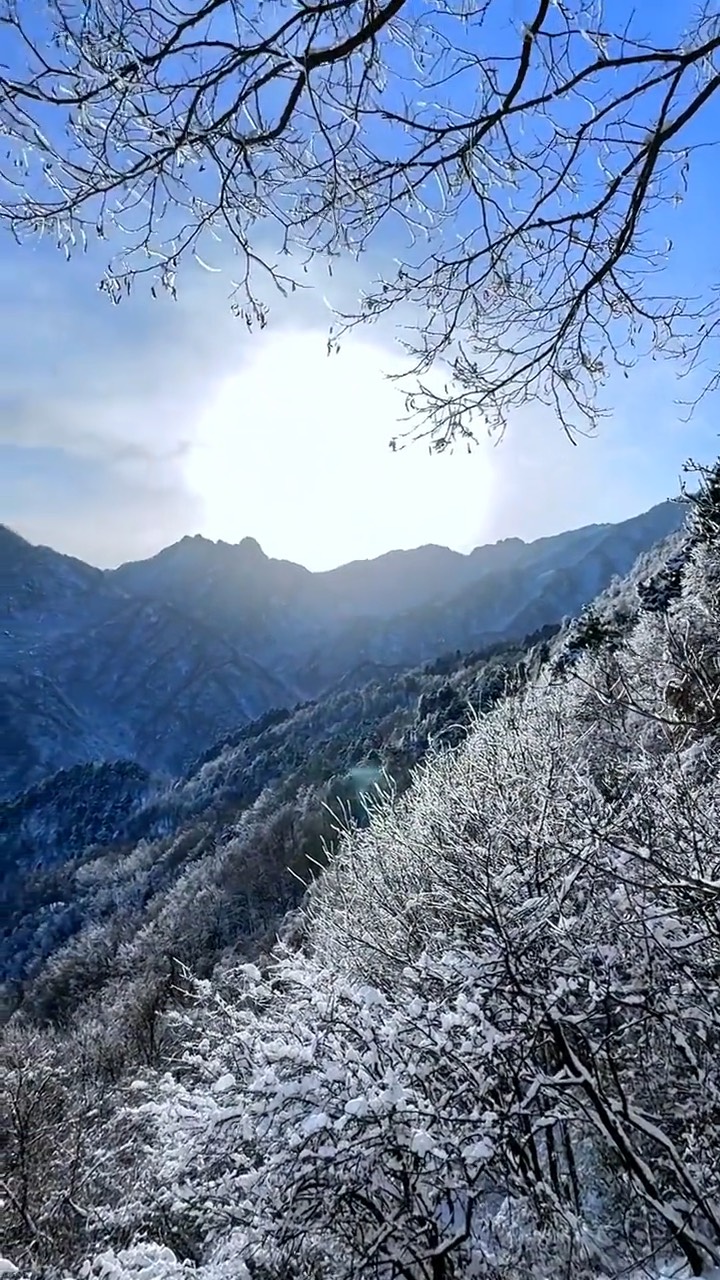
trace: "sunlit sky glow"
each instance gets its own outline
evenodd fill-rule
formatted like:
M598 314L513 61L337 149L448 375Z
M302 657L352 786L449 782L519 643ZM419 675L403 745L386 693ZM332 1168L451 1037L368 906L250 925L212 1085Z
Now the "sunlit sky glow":
M461 550L506 536L537 537L581 524L627 517L676 491L683 461L690 454L713 456L716 438L706 409L685 427L672 400L677 392L671 367L654 363L617 387L616 409L597 437L572 448L546 409L525 409L502 442L432 457L423 443L392 453L388 441L403 426L404 398L386 375L404 368L392 332L370 329L345 343L339 355L326 356L328 312L320 294L308 294L277 310L265 332L251 334L228 313L226 280L190 271L177 303L141 298L114 308L95 291L91 262L66 263L51 250L24 248L0 244L0 288L4 342L0 351L0 518L26 536L104 566L148 555L189 532L234 542L250 534L273 556L293 559L315 569L434 541Z
M572 448L547 409L530 406L515 416L504 441L437 457L420 443L393 454L387 443L402 427L403 397L385 375L403 369L393 326L369 328L345 343L340 355L326 356L328 281L309 271L309 290L275 302L267 330L252 335L229 311L230 262L212 276L192 266L180 274L179 302L140 294L114 308L95 288L104 264L99 247L67 263L50 245L20 246L0 233L0 519L29 538L104 566L149 555L190 532L234 542L253 535L268 553L318 569L434 541L462 550L507 536L533 538L586 523L624 519L677 492L683 462L690 456L709 461L717 454L716 403L707 401L686 426L675 401L686 392L669 364L647 361L628 378L615 377L604 398L613 411L596 437ZM699 154L686 206L659 229L680 244L676 279L719 278L715 221L716 157L712 150ZM335 272L333 302L352 304L370 269L361 263Z
M437 458L420 445L392 456L387 445L403 405L397 387L382 374L404 369L399 359L369 337L348 343L339 355L328 356L322 330L292 330L257 341L243 370L219 382L196 420L194 440L181 466L188 489L198 497L203 509L202 530L210 537L233 541L244 532L253 532L268 554L294 558L314 568L324 568L352 558L377 555L393 547L448 541L459 546L472 546L490 524L493 494L491 450L484 446L471 456L461 452Z

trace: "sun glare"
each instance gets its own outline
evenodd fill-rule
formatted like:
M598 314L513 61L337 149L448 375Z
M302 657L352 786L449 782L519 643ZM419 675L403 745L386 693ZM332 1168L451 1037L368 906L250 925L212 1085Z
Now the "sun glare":
M471 459L465 454L431 458L422 444L396 455L388 447L405 410L401 393L384 375L403 368L397 356L382 345L366 341L349 342L339 353L328 356L322 333L282 333L250 343L249 358L238 372L217 387L196 427L194 442L186 457L185 482L204 504L204 535L233 542L248 534L257 538L268 554L296 559L315 569L433 540L466 547L481 539L488 522L491 488L490 451L481 449Z

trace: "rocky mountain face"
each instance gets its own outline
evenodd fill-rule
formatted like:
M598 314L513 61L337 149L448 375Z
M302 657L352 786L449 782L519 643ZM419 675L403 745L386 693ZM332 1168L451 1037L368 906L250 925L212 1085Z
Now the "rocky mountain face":
M54 772L98 761L126 760L165 778L177 775L213 743L274 708L289 708L336 687L357 688L377 673L399 671L449 652L474 650L499 641L513 641L580 610L645 551L680 527L684 509L668 502L619 525L592 526L529 544L512 538L464 555L433 545L315 574L291 562L267 558L253 538L234 545L189 536L146 561L103 572L46 548L36 547L0 526L0 799L11 797Z
M240 653L221 633L165 603L128 594L98 570L45 548L32 546L7 529L0 529L0 798L10 796L55 771L81 763L126 758L158 772L177 773L212 740L296 695L247 654Z

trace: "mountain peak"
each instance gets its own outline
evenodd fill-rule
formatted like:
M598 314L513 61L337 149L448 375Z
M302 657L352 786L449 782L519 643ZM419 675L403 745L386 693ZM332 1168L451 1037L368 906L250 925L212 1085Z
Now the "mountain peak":
M159 556L171 551L175 553L181 550L201 549L208 547L213 547L215 544L200 533L187 534L174 543L171 544L156 554Z
M0 548L4 551L32 548L30 543L24 538L7 525L0 523Z
M265 560L267 557L259 543L256 539L250 536L246 536L237 544L237 550L243 553L245 556Z
M268 558L255 538L248 536L244 537L237 543L228 542L222 539L211 539L200 533L185 535L170 547L160 552L157 556L162 556L168 551L179 553L189 551L199 554L220 555L228 557L239 552L245 557L264 561Z

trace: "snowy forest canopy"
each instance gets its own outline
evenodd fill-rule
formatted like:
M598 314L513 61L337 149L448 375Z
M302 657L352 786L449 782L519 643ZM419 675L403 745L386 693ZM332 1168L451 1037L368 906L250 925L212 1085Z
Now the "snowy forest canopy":
M720 1265L718 715L720 710L720 472L703 475L685 532L569 629L538 644L502 674L501 688L449 733L457 707L443 721L444 733L394 763L365 743L381 782L364 817L357 795L337 787L328 808L312 809L309 780L279 817L263 789L249 811L241 838L246 855L256 848L255 886L287 864L288 849L298 837L296 876L312 881L304 894L281 896L254 921L247 881L238 876L234 896L207 882L207 846L180 873L170 903L174 932L159 927L160 903L132 936L122 931L139 898L148 890L156 832L111 861L80 862L77 883L91 884L105 911L35 979L34 998L12 1005L2 1052L0 1123L6 1136L1 1190L3 1270L105 1280L536 1280L704 1271ZM246 944L222 946L223 916L245 891ZM195 973L177 961L185 928L208 932ZM231 873L233 850L217 850L217 829L198 817L193 848L206 839ZM179 862L185 849L169 838L163 856Z

